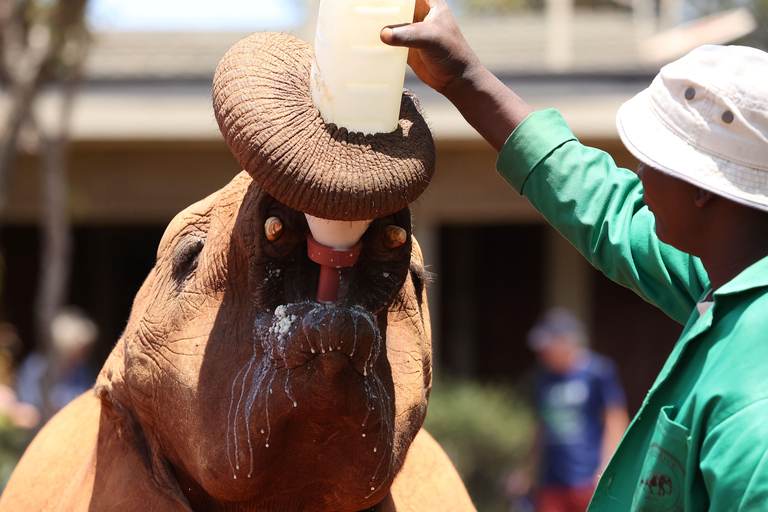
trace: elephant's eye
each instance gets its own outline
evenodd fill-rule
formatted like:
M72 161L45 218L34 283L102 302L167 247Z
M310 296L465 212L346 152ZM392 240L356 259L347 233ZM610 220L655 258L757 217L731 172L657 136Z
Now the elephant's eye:
M200 253L204 245L204 239L197 237L189 237L182 241L177 248L173 258L173 274L176 279L181 278L185 276L196 267Z

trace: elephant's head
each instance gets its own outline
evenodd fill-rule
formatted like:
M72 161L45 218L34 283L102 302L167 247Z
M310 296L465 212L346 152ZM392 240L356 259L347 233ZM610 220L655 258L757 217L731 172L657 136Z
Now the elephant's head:
M284 510L360 511L384 500L411 443L423 421L431 382L430 335L422 257L412 235L407 192L385 200L366 193L365 187L334 189L322 206L317 206L310 179L289 178L314 208L353 220L369 215L376 218L362 238L362 252L356 265L343 270L339 302L329 306L313 301L320 268L307 257L307 225L301 200L287 206L285 182L261 177L267 165L296 169L282 159L313 161L297 148L314 149L275 130L251 138L243 147L272 148L247 154L246 170L223 189L180 213L169 225L159 247L156 264L138 294L126 330L103 369L96 388L105 405L120 419L122 435L143 454L158 484L198 509ZM375 148L388 137L368 137L353 144L316 120L308 124L320 130L316 135L353 152L382 153ZM404 96L400 138L427 130L410 96ZM400 166L430 168L392 150L386 158ZM349 170L356 166L347 153L336 151L338 163ZM281 118L269 121L271 127L289 122ZM418 154L435 152L432 145ZM362 207L355 199L365 196Z

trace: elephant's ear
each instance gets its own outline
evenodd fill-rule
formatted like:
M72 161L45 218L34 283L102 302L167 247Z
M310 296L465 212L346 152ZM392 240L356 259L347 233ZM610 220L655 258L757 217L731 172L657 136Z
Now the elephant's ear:
M123 376L125 371L124 354L124 340L122 337L113 350L102 369L97 379L95 387L95 392L97 396L101 401L103 406L114 410L116 414L120 417L121 423L131 423L129 400L125 395L125 384ZM130 428L126 429L121 426L119 431L122 438L125 430L133 430ZM126 431L125 434L130 433Z
M102 418L108 418L110 439L105 439L103 435L99 434L99 443L105 442L112 447L115 442L124 443L124 448L139 460L137 470L130 475L132 481L147 484L155 491L170 508L167 510L192 511L187 500L178 484L171 465L158 449L158 444L144 430L141 423L138 419L125 383L123 360L125 338L121 338L98 378L95 389L96 394L102 403ZM119 439L114 439L115 433Z
M431 132L421 113L415 96L406 90L402 95L398 127L393 132L366 135L325 123L312 102L310 87L310 74L314 55L312 46L290 35L274 33L257 33L235 44L222 59L216 71L213 87L213 107L220 129L236 159L266 192L292 208L324 219L352 221L379 218L399 211L415 200L427 187L435 169L435 147Z
M126 341L132 332L135 332L148 305L148 299L156 274L156 268L153 268L148 275L135 297L128 323L124 332L105 363L96 381L95 390L96 394L101 400L103 405L112 409L120 416L121 420L130 431L132 422L138 422L133 405L131 394L126 381ZM127 430L124 434L130 434Z
M140 323L140 318L147 306L148 298L155 276L156 269L152 269L135 297L131 313L126 329L105 363L96 381L95 390L96 395L102 402L103 407L113 410L118 417L119 425L118 430L122 439L134 443L140 427L126 379L126 341L131 332L135 332L135 327Z
M102 369L96 381L95 390L96 396L102 401L102 408L114 416L117 432L121 439L145 456L147 452L147 443L137 416L131 395L125 379L125 336L117 343Z
M130 337L138 325L146 307L146 302L154 279L155 269L153 269L137 294L125 332L116 345L105 363L96 381L95 390L96 396L101 400L103 413L112 417L114 429L121 440L142 460L147 471L147 478L154 481L157 490L173 502L181 505L181 509L188 510L188 503L177 483L173 470L161 452L151 433L146 432L139 417L127 374L126 355Z

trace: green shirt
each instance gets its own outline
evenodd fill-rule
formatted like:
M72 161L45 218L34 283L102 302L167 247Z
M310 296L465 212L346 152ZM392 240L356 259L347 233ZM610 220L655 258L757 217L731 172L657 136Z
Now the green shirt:
M768 510L768 258L759 261L714 292L714 305L700 317L696 305L711 290L707 274L699 260L657 240L653 215L642 202L642 184L633 172L618 167L607 153L580 145L556 110L532 113L509 137L499 156L496 167L502 176L540 211L546 219L593 264L613 280L629 288L685 326L680 337L598 484L589 511L747 511Z

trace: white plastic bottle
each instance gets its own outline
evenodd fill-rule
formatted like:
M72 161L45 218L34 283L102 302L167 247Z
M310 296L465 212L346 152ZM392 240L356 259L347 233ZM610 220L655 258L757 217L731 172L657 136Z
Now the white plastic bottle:
M315 39L315 59L310 80L313 100L326 123L334 123L351 131L369 134L391 132L397 127L408 49L390 47L381 42L379 34L382 28L388 25L412 22L416 0L321 0Z

